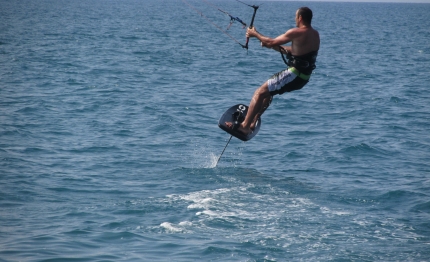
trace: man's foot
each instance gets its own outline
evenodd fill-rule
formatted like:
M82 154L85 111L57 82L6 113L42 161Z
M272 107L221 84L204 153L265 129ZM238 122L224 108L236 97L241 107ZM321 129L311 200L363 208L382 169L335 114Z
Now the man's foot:
M253 130L254 130L257 124L258 120L259 119L255 120L252 124L251 122L250 129Z
M250 126L251 131L252 130L255 130L255 126L256 127L258 122L260 118L260 114L257 114L254 119Z
M228 128L233 129L234 129L247 136L248 135L253 132L250 128L246 129L241 126L240 123L236 128L232 122L225 122L225 124Z

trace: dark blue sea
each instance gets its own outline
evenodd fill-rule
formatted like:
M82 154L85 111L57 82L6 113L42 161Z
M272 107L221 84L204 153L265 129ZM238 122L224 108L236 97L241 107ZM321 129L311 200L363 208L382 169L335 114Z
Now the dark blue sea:
M271 106L262 117L261 129L254 139L244 142L233 137L217 165L217 160L231 136L216 126L220 117L231 105L249 102L254 91L273 74L285 68L279 53L261 47L257 39L250 39L248 52L217 28L227 29L230 17L203 1L188 0L203 16L181 0L17 0L0 0L0 261L430 261L430 4L255 1L244 2L259 5L254 24L261 33L274 37L295 26L294 15L299 6L309 6L314 12L313 26L321 33L321 45L316 68L309 83L303 89L275 97ZM209 2L249 23L254 9L235 1L209 0ZM239 23L234 23L227 32L240 42L245 43L245 31Z

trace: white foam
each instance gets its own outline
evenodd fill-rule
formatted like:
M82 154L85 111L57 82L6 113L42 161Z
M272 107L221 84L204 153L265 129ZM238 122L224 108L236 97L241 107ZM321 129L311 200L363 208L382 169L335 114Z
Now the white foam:
M194 211L195 218L198 223L190 225L186 222L178 225L166 224L167 227L174 227L169 230L182 230L186 232L191 226L200 227L207 227L206 221L210 221L214 219L221 219L234 223L238 223L243 219L253 221L262 227L268 228L266 237L277 231L277 221L281 219L301 217L311 209L319 208L320 206L311 201L310 199L301 197L294 197L289 193L285 191L278 191L271 195L254 192L252 182L248 184L230 188L222 188L211 190L204 190L192 192L186 194L172 195L167 196L177 202L183 201L188 202L187 209ZM332 215L333 211L322 208L320 215L326 212ZM340 215L344 213L335 211Z
M182 221L184 222L180 222L179 225L185 227L191 227L192 226L192 222L186 221Z
M211 198L205 198L201 200L197 200L192 204L187 207L189 209L198 209L203 208L201 209L208 208L210 205L212 201L213 203L214 199Z
M320 207L320 211L321 209L322 213L327 214L337 215L340 216L344 215L348 215L352 214L350 212L342 211L335 211L330 209L326 207Z
M167 230L168 231L175 233L179 232L183 232L183 229L181 228L175 227L174 224L168 222L164 222L160 224L160 228L161 227Z

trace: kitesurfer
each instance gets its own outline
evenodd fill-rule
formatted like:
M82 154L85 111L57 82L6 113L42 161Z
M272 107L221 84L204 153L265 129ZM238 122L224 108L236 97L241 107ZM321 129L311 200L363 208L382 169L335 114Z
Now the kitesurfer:
M260 40L262 47L273 49L286 55L288 60L288 68L275 74L256 90L250 102L248 112L243 122L237 126L229 122L225 123L227 127L236 129L247 136L254 128L257 121L270 104L273 96L300 89L308 83L311 74L315 67L316 59L320 45L320 39L318 31L313 28L311 24L313 13L308 7L301 7L296 12L295 17L296 27L289 30L275 38L271 38L263 35L257 31L254 27L247 29L246 37L254 37ZM281 46L290 42L291 46Z

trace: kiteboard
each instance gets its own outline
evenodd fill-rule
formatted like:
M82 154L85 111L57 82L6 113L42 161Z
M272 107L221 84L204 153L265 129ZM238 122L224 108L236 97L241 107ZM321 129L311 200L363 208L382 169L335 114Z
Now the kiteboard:
M260 128L261 124L261 118L259 118L254 129L250 134L246 135L234 128L226 126L225 122L230 122L237 126L238 125L243 122L245 118L248 111L248 106L242 104L238 104L231 107L223 114L219 120L218 125L219 127L228 133L243 141L247 141L253 138L258 132Z

